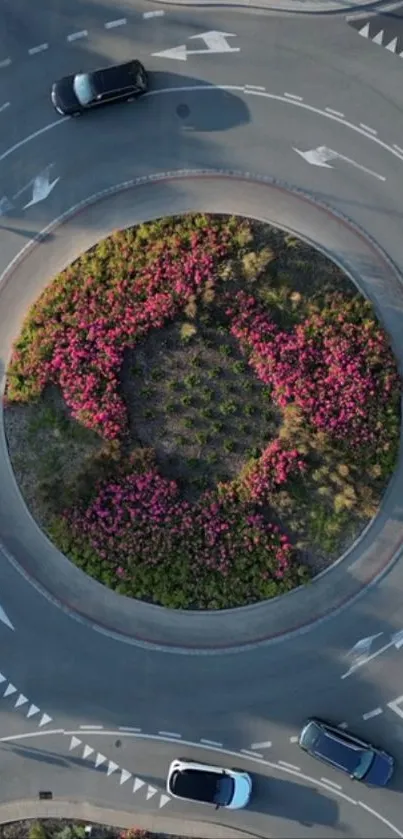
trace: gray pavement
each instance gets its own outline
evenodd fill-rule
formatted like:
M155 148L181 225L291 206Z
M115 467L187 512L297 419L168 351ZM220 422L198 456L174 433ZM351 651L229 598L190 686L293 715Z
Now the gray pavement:
M146 19L143 14L160 6L58 2L39 11L21 1L13 7L14 23L0 33L0 62L10 56L10 64L0 68L0 109L0 193L15 205L0 217L0 273L38 232L50 225L46 240L28 253L0 290L1 360L6 365L8 343L26 306L56 268L122 221L122 211L148 218L168 207L256 212L291 227L321 245L366 284L400 351L401 293L402 98L400 58L362 38L342 18L286 17L231 11L231 25L226 10L165 8L165 15ZM294 595L295 613L331 594L331 578L350 596L385 564L385 571L364 594L318 625L256 647L204 655L155 649L102 631L47 596L22 569L30 568L67 593L77 609L101 609L103 622L114 610L108 594L89 584L51 549L23 510L3 457L0 490L0 528L4 550L0 567L0 601L16 631L0 623L2 689L0 703L1 805L37 797L39 789L53 789L55 808L65 802L139 812L136 798L114 770L110 778L93 771L82 752L69 751L69 737L75 736L116 763L162 789L168 760L175 752L249 767L256 778L256 805L227 824L263 836L347 836L403 835L400 765L392 790L372 792L300 755L293 742L305 717L316 712L391 748L401 762L401 652L392 639L403 627L399 549L402 513L398 482L392 484L381 515L351 560L308 590ZM77 121L59 121L49 104L49 81L67 71L128 57L134 53L144 60L152 75L153 94L136 106L124 106ZM136 188L136 206L130 193L106 200L52 228L55 220L96 193L136 178L182 170L223 170L242 173L243 180L176 180ZM239 53L188 55L185 62L153 55L183 44L192 52L192 36L212 31L233 32ZM51 175L61 180L46 200L25 211L25 186L52 163ZM203 814L168 803L160 810L160 792L148 799L143 789L140 812L157 818L200 819ZM310 165L295 152L325 145L339 154L328 169ZM373 657L344 678L354 657L353 646L366 637ZM290 200L283 191L252 183L263 178L309 195L313 205ZM369 239L353 237L340 216L367 232ZM81 734L82 726L102 726L103 735ZM86 30L81 42L68 42L69 32ZM113 31L105 23L123 16L127 22ZM317 205L327 205L339 218L318 214ZM43 41L49 48L33 56L27 50ZM145 618L136 616L135 634L141 634ZM259 625L267 631L269 617L259 616ZM126 728L136 729L129 745ZM27 717L31 703L39 710ZM245 629L237 620L235 635ZM232 616L223 620L228 633ZM183 103L190 115L181 119Z

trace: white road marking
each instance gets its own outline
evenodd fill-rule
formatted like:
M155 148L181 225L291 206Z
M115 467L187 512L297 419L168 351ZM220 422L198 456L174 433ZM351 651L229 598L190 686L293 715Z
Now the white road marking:
M286 766L271 762L261 758L255 758L249 757L251 761L274 770L282 771L303 779L310 783L315 787L321 787L326 790L354 805L360 804L362 806L376 818L385 824L400 837L403 839L403 834L392 823L388 821L379 813L360 802L353 799L334 786L305 774L298 770L289 768L291 764ZM0 738L0 742L5 742L23 739L41 735L62 734L66 736L76 735L82 731L68 731L61 729L57 729L52 731L47 731L16 735ZM217 747L216 751L231 757L239 757L240 753L236 751ZM208 748L210 747L200 745L200 742L182 740L181 743L193 748ZM142 739L149 739L154 740L163 739L152 735L132 733L128 735ZM133 793L145 784L140 778L135 778L133 786ZM96 766L107 760L105 756L99 753L94 765ZM107 731L103 730L102 734L116 737L118 730L113 730ZM46 228L41 233L42 237L45 234ZM25 250L25 246L20 250Z
M161 794L160 798L159 807L160 808L161 808L167 804L171 799L170 798L167 794Z
M36 706L37 705L31 704L26 716L28 718L39 713L40 709Z
M51 164L37 176L34 179L27 187L32 186L32 198L22 209L27 209L36 204L46 199L59 181L61 177L58 177L51 182L50 179L49 174L53 164ZM20 191L21 192L25 191L25 187Z
M117 764L113 761L109 760L108 764L107 775L108 777L118 769L119 769L119 765Z
M119 731L130 732L134 732L138 733L141 732L141 728L125 726L120 726L119 729Z
M34 55L42 52L47 50L49 47L48 43L43 43L39 45L29 49L28 51L29 55Z
M83 759L87 759L94 751L94 748L93 748L86 744L84 747L83 754Z
M100 725L80 725L79 728L82 729L89 731L90 730L102 730L104 726Z
M381 181L385 182L386 178L351 159L325 146L320 146L306 151L305 152L293 146L293 150L303 158L311 165L326 168L335 168L326 161L333 160L341 160L370 175ZM361 657L356 663L352 665L347 673L342 675L342 679L349 674L362 663L368 660L368 658Z
M251 749L253 750L257 750L261 749L270 748L272 745L271 741L264 741L266 742L262 742L251 744Z
M134 781L133 788L133 793L136 793L138 789L140 789L145 783L144 781L137 777L136 777Z
M177 733L166 731L159 731L158 734L165 736L174 738L179 739L181 738L181 735Z
M290 737L290 742L293 743L297 743L298 741L298 736L294 736L296 735Z
M263 86L252 85L246 84L245 86L245 90L251 90L264 91L267 89Z
M340 112L330 108L326 107L325 109L328 113L344 119L344 114Z
M368 38L369 36L369 22L368 22L359 30L358 34L362 36L363 37Z
M75 748L80 745L81 745L82 741L78 738L76 736L72 736L69 748L69 751L73 750Z
M154 796L158 791L157 788L153 787L152 785L148 785L147 793L146 796L146 800L148 800Z
M380 30L372 39L372 42L379 45L382 45L383 40L384 30Z
M88 36L88 31L86 30L81 30L83 31L76 32L71 34L67 36L67 41L70 42L76 41L76 40L84 38Z
M6 613L2 607L0 605L0 621L10 629L14 632L14 627ZM11 103L7 102L0 106L0 113L8 108L10 104Z
M253 757L261 758L264 756L261 754L257 753L257 752L245 749L241 749L241 752L246 755Z
M346 722L341 722L337 727L341 729L347 729L348 727L348 723Z
M142 16L145 19L151 18L164 16L165 12L162 10L154 10L156 11L144 12Z
M126 18L122 18L120 19L116 19L105 23L104 26L107 29L111 29L122 26L127 24L127 20Z
M21 147L32 140L57 126L62 124L70 118L68 116L63 118L55 121L34 132L30 135L17 143L5 151L0 157L0 162L1 162Z
M365 656L350 667L341 677L341 679L345 679L361 666L368 663L394 646L398 651L403 645L403 630L401 630L391 635L391 641L384 645L379 649L370 655ZM372 140L384 148L389 148L390 151L402 160L403 158L397 151L395 147L389 147L374 135ZM360 131L362 130L359 128L355 127L355 130Z
M43 713L40 721L38 727L42 727L52 721L52 717L47 714L48 713Z
M207 746L209 746L221 748L223 744L217 741L214 741L202 738L200 741L200 743L204 744Z
M378 132L374 129L367 125L362 123L360 123L360 127L364 129L366 131L376 136Z
M120 785L122 785L128 780L132 777L132 773L125 769L123 769L122 768L121 773Z
M188 56L208 54L215 54L239 52L241 48L235 47L230 47L227 41L228 37L237 37L232 33L222 32L215 30L190 36L188 40L199 39L204 41L206 49L188 50L186 44L182 44L176 47L152 54L152 56L186 61Z
M393 146L399 153L403 155L403 149L397 145L395 143Z
M297 101L302 102L303 100L303 98L299 96L285 92L284 95L286 98Z
M64 735L65 733L64 729L55 729L53 730L36 731L23 734L13 735L7 736L0 738L0 742L11 742L15 740L19 740L27 738L32 739L30 738L42 736L47 736L55 734L60 734Z
M11 60L10 58L6 58L0 62L0 69L3 68L7 67L11 64Z
M278 763L282 766L288 769L290 769L298 773L301 772L300 768L294 765L281 760L279 760Z
M9 683L3 695L5 697L17 692L17 688L11 683Z
M389 708L402 718L403 718L403 710L400 706L400 705L403 701L403 695L386 704L390 707Z
M28 701L28 698L24 695L20 693L16 701L14 706L15 708L19 707L24 704Z
M342 790L342 789L341 785L338 784L329 779L323 777L322 776L321 781L333 787L338 790Z
M358 801L358 804L365 809L374 816L379 819L390 829L395 832L398 837L403 837L403 833L394 825L389 821L383 817L380 813L374 810L367 805L361 801Z
M379 707L377 707L377 708L362 715L363 720L367 720L377 716L383 713L383 709Z
M95 761L95 767L97 768L101 765L106 762L107 758L103 754L98 752Z

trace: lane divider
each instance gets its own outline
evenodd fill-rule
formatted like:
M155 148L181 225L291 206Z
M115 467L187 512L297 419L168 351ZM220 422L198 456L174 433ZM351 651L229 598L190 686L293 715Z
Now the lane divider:
M67 35L67 41L70 42L74 42L74 41L88 37L88 32L87 30L84 30L77 32Z
M104 25L105 29L109 30L110 29L122 26L127 24L127 19L125 18L120 18L122 19L118 19L107 22Z

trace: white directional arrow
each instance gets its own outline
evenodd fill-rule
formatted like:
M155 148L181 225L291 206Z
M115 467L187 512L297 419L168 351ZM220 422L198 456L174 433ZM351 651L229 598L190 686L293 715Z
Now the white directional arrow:
M326 161L339 159L372 176L381 181L386 181L385 177L375 172L345 156L325 146L320 146L315 149L309 150L305 152L293 147L294 152L295 151L309 163L312 165L328 168L334 168L326 162Z
M22 209L26 209L46 199L61 178L58 177L50 183L49 171L52 166L48 166L45 170L36 177L28 186L32 186L32 198ZM19 192L25 191L25 188Z
M153 56L158 57L174 59L183 61L187 60L188 56L195 55L239 52L241 48L230 47L227 42L227 38L237 37L234 33L230 33L215 31L209 31L201 34L191 36L189 40L200 39L204 41L207 48L195 50L189 50L185 44L159 52L153 54Z
M403 630L401 630L390 636L391 640L387 644L383 645L380 649L369 655L360 656L356 662L341 676L341 679L345 679L356 670L365 664L369 663L369 662L385 652L392 647L395 647L398 651L403 645ZM372 636L371 641L375 638L384 633L379 633L378 636ZM363 641L367 641L370 639L363 639Z
M8 628L14 631L14 627L8 617L4 610L3 610L1 606L0 607L0 621L4 623Z

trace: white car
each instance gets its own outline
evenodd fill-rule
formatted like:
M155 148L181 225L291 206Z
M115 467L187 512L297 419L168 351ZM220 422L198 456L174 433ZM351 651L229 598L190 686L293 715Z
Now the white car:
M246 807L251 797L252 783L250 775L242 770L234 769L226 769L207 764L201 763L184 758L172 761L168 770L167 785L167 792L172 796L179 799L207 803L215 805L216 809L223 807L231 809L240 809Z

